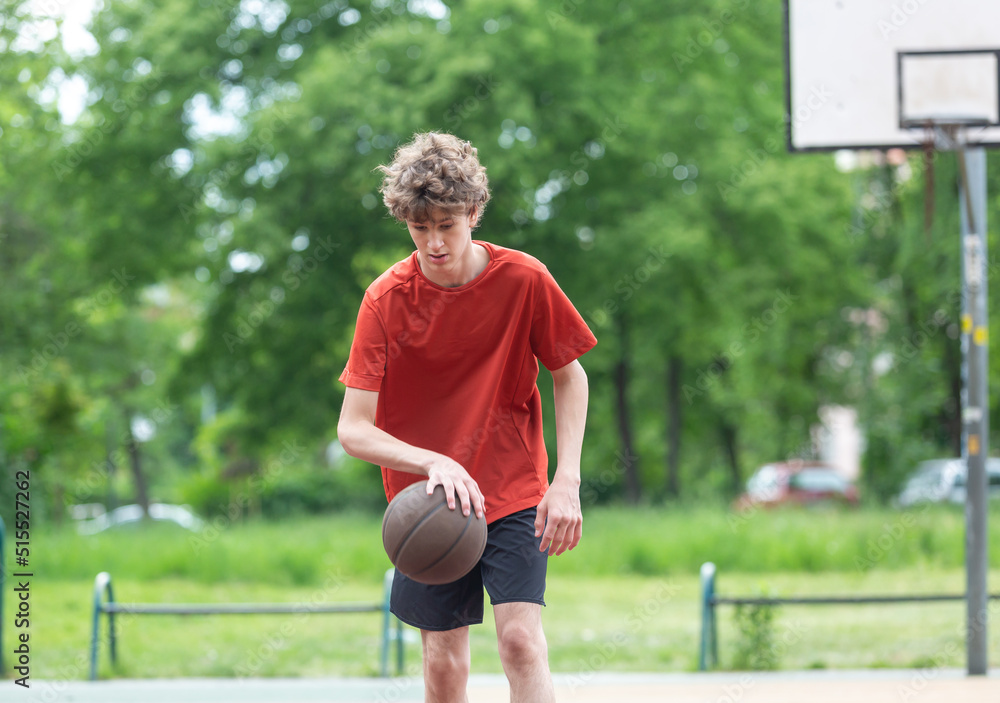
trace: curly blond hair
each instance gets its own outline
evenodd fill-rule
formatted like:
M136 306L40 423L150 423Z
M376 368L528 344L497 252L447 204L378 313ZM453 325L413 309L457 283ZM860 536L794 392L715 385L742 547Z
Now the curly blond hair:
M446 133L427 132L415 134L412 141L398 148L390 165L377 167L385 175L380 190L385 204L392 216L401 221L425 222L429 219L431 211L440 210L452 216L459 216L477 208L477 220L481 220L482 212L490 198L486 169L479 162L476 148L468 142Z

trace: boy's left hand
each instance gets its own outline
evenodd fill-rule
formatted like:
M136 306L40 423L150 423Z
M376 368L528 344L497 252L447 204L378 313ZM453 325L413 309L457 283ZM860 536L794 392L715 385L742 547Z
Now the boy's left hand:
M535 537L541 536L540 551L549 550L550 556L557 556L576 547L582 536L582 512L579 495L579 483L574 484L570 481L560 480L558 470L556 475L537 508L535 523Z

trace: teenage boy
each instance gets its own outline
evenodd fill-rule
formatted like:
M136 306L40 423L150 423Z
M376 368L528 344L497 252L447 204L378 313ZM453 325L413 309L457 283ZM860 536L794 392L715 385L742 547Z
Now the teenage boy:
M337 431L347 453L380 466L388 500L409 484L426 478L428 494L441 484L451 508L486 516L488 541L481 562L464 578L447 585L423 585L396 573L391 592L392 613L422 631L425 701L439 703L465 702L470 665L469 625L482 623L484 586L494 608L500 657L515 703L555 701L541 620L547 557L574 548L581 538L580 461L588 397L587 377L577 358L597 344L590 330L544 266L530 255L471 238L490 197L486 173L472 144L447 134L425 133L398 149L390 166L383 166L382 196L391 215L406 224L417 251L385 272L368 287L361 305L349 360L340 380L347 386ZM537 384L538 360L553 376L558 463L550 485Z

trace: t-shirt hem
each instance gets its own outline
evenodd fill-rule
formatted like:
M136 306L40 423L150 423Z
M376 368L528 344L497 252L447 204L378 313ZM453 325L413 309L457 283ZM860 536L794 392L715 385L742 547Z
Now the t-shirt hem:
M541 501L543 495L538 495L512 503L507 504L497 510L493 510L487 507L487 524L491 524L496 521L525 509L536 507Z
M382 378L378 377L354 373L345 370L339 378L340 382L349 387L378 392L381 388Z
M571 351L555 359L549 360L542 360L543 365L550 371L558 370L579 358L595 347L597 343L596 338L593 341L582 345Z

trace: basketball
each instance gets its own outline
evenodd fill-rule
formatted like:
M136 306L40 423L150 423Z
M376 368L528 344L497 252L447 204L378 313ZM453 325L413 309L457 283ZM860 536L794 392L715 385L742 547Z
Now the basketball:
M468 573L481 558L486 544L487 528L485 518L478 518L473 509L468 517L464 516L456 499L456 509L448 509L444 488L438 484L431 495L426 494L427 480L409 486L395 496L385 511L382 526L383 544L386 552L396 569L411 579L426 584L443 584L453 582Z

